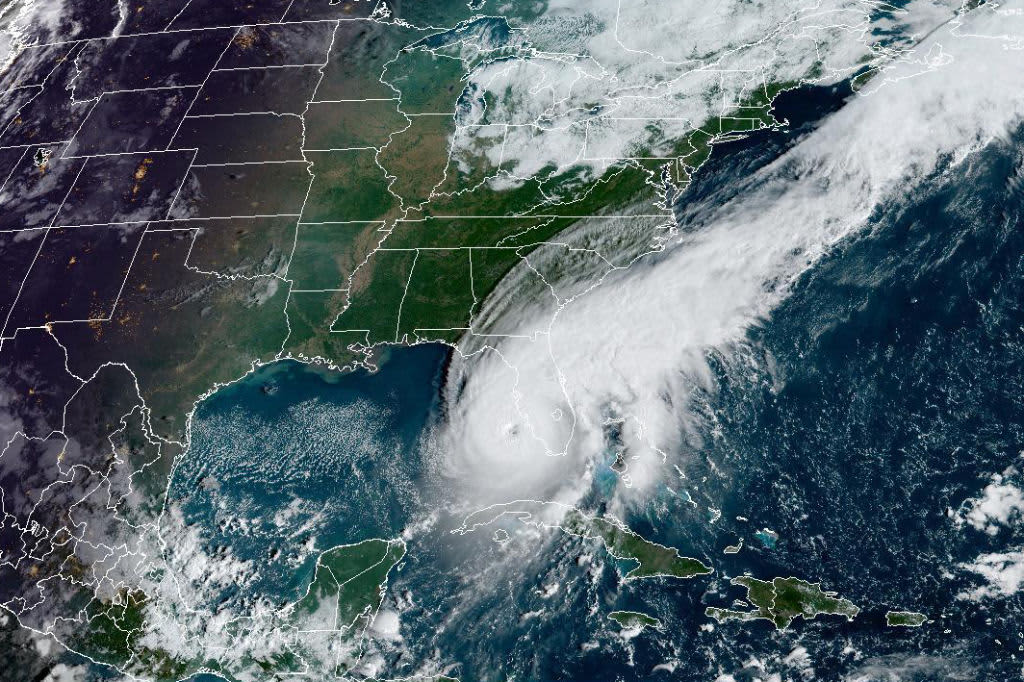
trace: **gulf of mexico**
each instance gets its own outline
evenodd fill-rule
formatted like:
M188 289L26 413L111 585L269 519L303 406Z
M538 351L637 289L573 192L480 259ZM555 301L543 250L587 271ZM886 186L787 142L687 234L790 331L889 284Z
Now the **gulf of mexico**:
M265 366L204 400L195 413L190 450L177 465L168 493L169 519L196 529L208 552L218 557L226 552L254 566L253 594L279 602L299 595L311 577L316 556L329 547L373 537L394 537L401 534L420 501L419 482L423 474L422 434L437 414L441 381L449 349L441 345L388 349L382 356L379 370L341 373L288 360Z

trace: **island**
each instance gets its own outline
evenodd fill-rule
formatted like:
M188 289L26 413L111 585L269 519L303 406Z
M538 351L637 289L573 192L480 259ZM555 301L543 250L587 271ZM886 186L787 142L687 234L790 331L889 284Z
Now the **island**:
M747 591L746 600L755 608L746 611L708 607L704 613L720 622L731 620L749 621L764 620L771 622L778 629L785 629L798 617L810 620L822 614L844 616L851 621L861 610L849 600L838 597L835 593L822 590L819 583L813 584L794 577L777 577L770 581L762 581L749 576L741 576L732 580L731 584L744 587Z
M506 519L512 519L529 526L557 529L576 537L599 540L614 558L637 564L624 575L623 580L630 580L657 577L689 578L712 573L713 569L697 559L681 556L677 550L647 540L620 521L610 516L599 517L589 516L577 509L561 503L525 500L494 505L470 514L453 533L464 534Z
M888 611L886 614L886 625L892 627L919 627L927 621L927 616L921 613L906 611Z
M661 624L660 620L643 613L630 611L613 611L608 617L624 629L643 629L647 627L660 628Z

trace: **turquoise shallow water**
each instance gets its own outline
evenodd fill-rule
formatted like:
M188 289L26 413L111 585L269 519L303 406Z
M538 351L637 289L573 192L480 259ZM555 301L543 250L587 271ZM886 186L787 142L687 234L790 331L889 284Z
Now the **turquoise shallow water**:
M677 495L666 495L622 514L631 529L710 563L716 574L692 580L623 581L606 551L567 534L512 532L499 542L488 532L453 536L441 521L411 534L406 560L390 577L382 608L399 616L401 639L367 638L368 656L381 658L392 676L412 676L425 660L455 667L460 680L730 679L1005 680L1020 677L1021 594L969 598L988 583L969 567L980 557L1021 551L1024 535L1019 522L989 532L956 521L997 473L1020 487L1024 404L1024 305L1023 133L978 155L969 169L924 182L872 221L872 230L844 243L796 284L789 297L730 354L709 355L709 387L694 393L690 412L696 437L675 454L687 469ZM170 495L214 551L221 547L261 565L257 593L283 602L309 582L313 557L333 544L396 534L442 503L419 498L430 488L421 440L436 417L445 350L429 347L395 350L378 374L333 375L288 362L269 367L207 400L195 420L195 446L180 467ZM745 573L761 579L790 575L821 584L864 609L856 619L819 617L778 633L768 623L716 623L705 614L706 606L729 607L746 594L729 580ZM769 138L735 147L691 186L691 205L713 204L749 164L766 163L783 151ZM609 428L603 470L582 507L599 514L616 480L610 471L618 435ZM607 618L612 610L641 610L664 623L629 640ZM889 629L883 614L891 609L920 611L935 622L919 629ZM723 554L743 537L742 551Z
M169 492L170 502L182 511L186 523L198 529L211 551L225 551L259 565L258 592L277 601L301 590L310 578L316 554L332 546L373 537L394 537L401 533L419 499L417 482L422 474L420 439L427 425L436 417L442 371L449 351L440 345L394 349L382 357L379 371L339 373L290 361L268 365L212 396L201 405L195 416L191 449L179 465Z

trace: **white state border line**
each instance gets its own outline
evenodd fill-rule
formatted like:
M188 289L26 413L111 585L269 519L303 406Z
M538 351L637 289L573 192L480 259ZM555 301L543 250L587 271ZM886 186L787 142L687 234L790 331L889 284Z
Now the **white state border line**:
M284 218L299 218L301 213L270 213L268 214L248 214L213 216L204 216L157 219L146 221L113 221L94 223L54 224L52 229L69 228L73 227L122 226L146 222L151 225L158 225L166 223L176 223ZM537 214L533 215L488 216L433 216L422 219L402 219L396 221L402 223L418 223L450 219L504 219L515 220L528 218L551 219L549 218L590 219L667 218L670 214L595 215L547 215ZM389 221L377 220L343 220L341 221L298 221L297 226L362 225L386 225ZM0 230L0 232L11 233L51 229L52 226L34 226L25 228ZM463 248L490 248L473 246ZM495 247L499 248L520 248L518 247Z
M299 151L306 153L321 154L325 153L338 152L361 151L372 151L377 152L381 147L367 146L361 147L352 147L330 148L317 149L311 148L304 148Z
M59 157L62 160L103 158L144 155L145 156L153 156L163 154L180 154L186 152L195 152L199 149L192 147L184 147L175 149L156 149L132 151L103 153L96 154L74 155L63 156ZM65 145L65 149L70 146L70 142Z
M36 147L42 147L58 145L66 145L69 141L67 138L62 140L57 140L27 143L12 145L0 145L0 151L11 149L18 149Z
M541 214L479 215L439 215L422 218L398 218L389 221L373 220L304 221L300 221L300 225L321 225L363 223L421 223L442 220L508 220L551 219L563 218L576 220L583 219L629 219L633 218L648 219L670 219L675 216L670 212L655 214Z
M181 196L182 191L192 172L193 167L200 151L196 147L188 166L184 171L177 190L169 203L165 219L170 218ZM212 68L197 89L195 95L185 111L183 116L174 132L168 141L165 149L171 150L175 138L180 130L183 123L198 99L210 76ZM215 69L233 44L241 29L235 29L226 43L223 49L211 67ZM189 0L172 22L188 7L192 0Z
M83 49L73 44L62 57L55 59L52 67L38 85L39 91L19 106L11 120L7 121L0 130L0 138L3 137L22 111L29 106L42 94L54 73L56 73L59 67L68 59L77 59Z
M50 226L42 225L16 229L5 229L0 232L10 234L22 232L30 232L34 230L62 229L84 227L99 227L103 226L116 227L144 223L155 225L196 222L230 221L235 220L256 220L280 218L298 218L300 213L278 213L276 214L258 214L168 218L148 220L120 221L113 221L93 223L57 224ZM171 228L175 229L187 229L185 228ZM151 231L159 228L152 228Z
M387 225L389 221L381 220L349 220L347 221L332 221L310 222L300 221L297 223L297 227L313 226L350 225L378 225L382 228Z
M322 68L328 66L329 62L321 63L283 64L274 64L254 66L232 67L220 67L212 69L210 73L223 73L244 72L264 70L304 69L317 68Z
M325 289L316 289L294 288L289 289L291 294L338 294L348 292L349 288Z
M282 19L286 17L291 10L292 5L294 0L291 1L282 16ZM191 0L189 2L185 3L185 6L183 6L181 11L178 12L180 16L188 7L191 3ZM142 405L145 406L145 402L143 400ZM169 23L167 28L171 27ZM173 19L171 23L172 25L174 20ZM147 435L148 439L148 433L143 435ZM128 371L131 372L130 368ZM176 15L176 19L177 17L179 15ZM624 49L626 47L623 45ZM164 546L166 547L166 542ZM159 536L159 529L158 534ZM58 343L59 345L59 340ZM66 348L65 351L66 353ZM133 375L134 377L134 372ZM162 542L162 537L161 540Z
M307 172L309 176L309 182L294 226L292 245L283 269L282 277L288 278L298 243L299 233L299 223L306 210L308 202L317 179L317 175L314 165L304 149L307 145L307 123L306 118L310 110L312 100L316 99L317 94L325 81L328 65L331 61L341 24L340 20L334 24L324 59L324 66L319 68L319 77L307 101L300 117L302 132L300 144L300 153L307 162ZM279 354L283 353L284 349L292 335L291 319L289 315L289 305L291 301L291 290L290 286L285 299L284 314L287 332L282 342ZM294 2L289 3L289 12Z
M0 182L0 194L6 188L7 184L14 175L15 172L23 162L29 151L29 147L26 147L17 159L4 179L2 184Z
M199 87L199 83L193 83L189 84L181 84L154 86L135 88L123 88L112 90L101 90L93 97L87 97L79 99L73 101L82 103L99 98L105 95L111 95L141 92L153 92L160 91L189 89Z
M125 274L111 305L109 314L105 317L101 317L81 319L62 319L48 320L44 323L37 325L29 325L17 326L14 330L15 335L20 330L45 329L50 325L77 324L83 324L99 322L108 322L112 321L127 282L130 277L136 259L146 235L150 232L147 221L138 221L130 224L141 226L138 237L138 241L130 259L125 268ZM51 228L36 228L39 229L46 229L48 233L61 228L55 227ZM29 273L34 269L34 263ZM15 311L12 306L11 314ZM9 339L14 337L4 337Z
M109 35L86 38L53 41L34 44L30 48L42 48L68 45L72 46L106 41L173 34L222 30L226 31L239 29L326 23L339 23L370 22L380 24L380 20L363 17L335 17L333 18L309 19L288 20L267 22L253 22L241 24L173 29L167 29L123 34L115 37Z
M431 246L409 247L378 247L373 253L384 252L439 251L443 252L452 251L478 251L485 250L508 251L517 251L542 246L556 246L563 247L570 251L583 252L594 252L590 249L569 246L569 243L549 240L527 242L517 246Z
M187 10L190 6L194 0L186 0L182 5L178 12L175 14L165 26L162 32L164 33L169 32L170 28Z
M228 39L223 49L213 64L211 69L198 87L195 95L185 111L183 116L174 132L169 139L166 148L171 149L175 139L180 129L183 122L187 118L199 97L208 80L213 69L216 69L220 62L236 40L241 29L237 28Z
M112 321L122 297L126 284L132 273L135 261L147 234L159 234L177 232L197 234L198 228L190 227L163 229L151 229L151 222L141 221L135 221L130 223L119 223L97 224L98 227L130 224L143 226L139 235L139 240L125 271L125 276L120 286L109 313L106 317L66 320L51 320L39 325L18 326L14 330L15 336L19 331L48 329L52 326L60 325L83 324ZM194 246L194 239L182 264L185 269L193 269L188 264L188 259ZM46 230L47 234L44 238L54 229L61 229L56 227L36 228ZM0 336L0 340L13 340L14 336ZM34 268L35 259L26 276L26 282L29 275ZM11 310L8 314L8 321L14 310L13 304ZM203 274L217 274L215 273L204 273L199 271ZM80 226L70 226L75 229Z
M211 78L216 74L246 73L256 71L267 71L291 69L300 69L313 70L317 77L313 89L315 91L323 77L323 69L328 66L329 62L316 63L289 65L269 65L242 67L213 68L207 73L197 97L205 92ZM191 114L191 106L189 112L184 118L208 118L253 115L265 114L279 116L301 116L301 112L295 111L278 112L269 110L257 111L232 111L221 113ZM303 110L308 108L308 100L301 101Z
M308 162L302 159L283 159L281 160L267 160L247 162L226 162L204 163L193 163L190 169L201 168L232 167L239 166L287 165L288 164L308 164Z
M263 22L254 22L246 24L170 29L170 24L177 18L177 14L164 29L155 31L142 31L134 33L122 34L116 38L128 38L142 36L152 36L214 30L226 30L250 27L280 26L325 23L335 23L339 21L366 21L370 19L359 17L342 17L315 19L303 19L288 21L284 14L279 21ZM50 46L107 40L111 40L112 36L99 37L42 43L36 46ZM184 12L191 0L178 13Z
M295 159L291 160L285 160L269 161L267 160L248 162L243 161L239 162L225 162L198 164L193 164L189 169L196 168L239 167L251 166L303 164L308 166L309 162L301 159Z
M182 174L182 178L168 206L167 212L164 217L165 220L169 218L180 197L182 189L183 189L190 176L192 167L198 155L199 151L198 149L193 149L193 154L188 166Z
M161 151L173 151L171 147L175 138L179 134L185 119L190 118L210 118L229 117L239 115L271 115L279 117L294 116L304 122L305 111L302 115L296 114L283 114L276 112L235 112L227 114L199 114L193 115L189 113L195 105L199 96L214 73L233 71L241 71L264 70L275 68L283 69L290 68L318 68L321 72L317 88L323 80L324 75L323 70L329 65L330 60L321 63L294 65L268 65L253 67L243 67L219 69L218 65L233 44L241 29L239 27L227 43L211 69L207 74L202 83L198 85L180 86L162 86L151 88L137 89L142 91L151 90L175 90L196 89L196 95L190 103L178 126L173 134L167 148ZM251 165L266 165L286 163L305 163L308 167L309 163L305 158L300 160L267 160L243 162L227 162L215 164L196 164L195 161L200 150L195 148L192 161L183 176L182 182L172 200L168 210L167 221L171 220L170 215L178 201L181 191L193 168L238 166ZM315 87L312 99L306 102L306 111L316 104L323 104L349 102L365 102L370 101L401 102L401 98L368 98L348 100L315 100ZM393 249L385 247L378 247L378 250L389 251L402 251L415 250L418 257L420 248L431 250L470 250L476 248L515 249L515 247L465 247L461 246L448 248L442 247L424 247L409 249ZM301 153L324 151L350 151L360 149L366 150L377 149L374 147L362 147L358 148L341 148L329 150L321 150L303 149ZM341 19L319 21L310 23L333 23L335 27L331 42L331 48L333 46L337 31L341 24ZM541 213L527 216L500 216L491 218L530 219L545 219ZM451 116L451 112L419 112L417 116ZM81 130L95 111L95 102L78 130ZM386 224L379 221L344 221L346 222L366 224ZM124 91L111 91L99 94L97 101L107 94L118 94L122 92L131 92L131 90ZM315 222L301 223L301 211L299 212L300 221L296 224L296 234L300 224L312 225L319 224ZM146 152L123 152L110 155L144 154ZM226 216L221 217L215 216L208 216L204 219L215 219L220 218L229 219L232 217ZM341 221L325 221L320 224L341 224ZM400 220L395 222L427 222L425 219L420 221L412 220ZM653 216L659 219L665 219L669 213ZM191 0L182 7L182 13L191 5ZM208 30L213 30L222 27L202 27ZM557 215L552 217L574 218L571 216L561 216ZM177 222L184 222L191 219L183 218ZM100 155L83 155L87 160L92 156ZM179 17L180 13L172 20L171 25ZM286 16L292 3L288 3L290 7L285 10ZM77 133L72 137L72 141L77 137ZM459 218L464 218L468 216L453 216ZM608 218L611 216L599 216L603 218ZM506 124L505 129L507 134L508 127ZM640 216L626 216L631 218ZM311 177L311 186L314 179ZM406 291L409 286L406 282ZM400 319L401 309L398 314ZM298 23L306 23L308 22L294 22ZM82 168L78 173L81 174ZM415 260L413 269L415 269ZM252 24L256 26L260 24Z
M441 215L418 219L400 219L392 222L403 223L424 223L439 220L510 220L563 218L575 220L591 219L598 220L629 219L663 219L672 218L671 213L656 214L599 215L539 214L493 216L479 215ZM150 225L169 223L270 219L277 218L300 218L302 213L267 213L203 216L155 219L148 221ZM375 224L385 226L389 221L375 220L300 221L297 226L362 225ZM112 226L130 225L146 221L110 221L95 223L55 224L53 228ZM5 233L25 232L33 230L49 229L49 226L34 226L25 228L0 230ZM473 246L464 248L489 248ZM495 247L499 248L519 248L517 247Z
M362 98L360 99L329 99L321 100L315 99L307 101L307 105L330 104L361 102L394 102L399 103L401 98Z
M0 329L0 338L8 338L6 335L8 325L11 317L21 297L26 282L32 270L34 269L35 263L45 244L48 236L53 227L57 217L60 213L66 201L77 182L83 171L88 164L87 159L80 168L49 224L45 229L41 239L40 244L22 280L21 284L15 297L12 301L4 322L2 329Z
M295 0L289 0L289 1L286 7L279 20L283 22L287 16L291 9L294 4Z
M165 27L162 33L172 33L178 30L188 30L186 29L172 29L173 24L180 20L191 7L194 0L188 0L178 13L174 17ZM280 18L283 19L294 4L294 0L291 0L285 4L285 9ZM229 4L224 0L214 0L214 5L219 4ZM260 3L252 3L257 5ZM336 1L332 0L332 3Z
M79 100L78 103L85 103L91 101L92 105L79 126L68 141L64 151L60 158L73 158L65 155L75 142L78 136L88 123L96 112L103 98L108 95L114 95L129 94L139 92L155 92L173 90L182 91L186 90L197 89L197 97L200 85L189 85L187 86L174 86L170 87L162 86L150 88L109 91L102 92L96 98L89 100ZM85 158L96 156L127 154L136 152L108 152L104 153L75 155L75 158ZM120 140L131 140L125 136L121 136Z
M244 111L242 112L219 113L199 114L189 114L183 117L183 121L191 119L203 119L226 118L252 116L272 116L276 118L291 117L302 118L301 114L292 112L256 111Z
M105 221L97 223L85 223L81 224L71 223L62 223L58 224L54 221L60 218L60 214L64 207L63 201L49 228L55 229L61 227L79 227L95 225L112 225L116 224L127 225L150 222L145 219L121 222ZM82 165L69 190L68 195L74 190L78 183L84 170L91 159L102 159L111 156L126 156L131 154L116 154L114 155L100 155L81 157L67 157L73 160L84 159ZM173 195L168 192L169 210L174 204L188 175L187 167L182 179ZM193 151L193 161L196 154L196 150L180 150L181 151ZM148 152L142 152L146 155L156 155ZM177 153L179 150L172 150Z
M95 100L89 100L77 103L79 106L89 105L82 122L69 139L58 142L30 143L27 145L10 145L6 147L36 146L43 146L49 144L65 144L64 152L66 152L70 143L92 113L99 99ZM38 95L25 103L18 109L18 113L0 132L0 138L2 138L10 127L19 116L24 109L32 104L42 93L42 90ZM76 103L71 102L73 107ZM63 154L58 158L63 158Z

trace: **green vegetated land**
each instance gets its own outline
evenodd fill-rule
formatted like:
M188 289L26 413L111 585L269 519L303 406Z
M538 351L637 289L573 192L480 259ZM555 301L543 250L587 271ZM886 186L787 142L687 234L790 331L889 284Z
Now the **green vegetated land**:
M623 628L644 628L649 627L658 628L662 625L660 620L643 613L628 611L614 611L607 616Z
M779 629L787 628L796 618L813 619L822 614L844 616L851 620L859 613L860 609L848 600L837 597L835 593L823 591L819 584L814 584L792 577L787 578L777 577L770 581L763 581L747 576L732 579L731 584L744 587L747 591L747 600L753 608L747 611L708 607L705 614L719 621L737 620L741 621L766 620L772 623Z
M148 627L156 625L148 620L149 599L141 592L120 594L115 601L92 600L85 608L87 625L76 630L70 640L76 650L127 672L133 672L162 681L179 680L204 670L214 671L232 681L256 669L272 675L300 674L309 662L316 661L329 670L335 661L319 661L320 655L331 652L331 646L346 641L354 641L380 605L389 573L405 555L405 544L400 540L371 539L356 544L341 546L325 551L318 559L314 576L305 595L296 602L285 607L270 625L276 633L274 647L268 642L264 650L253 650L239 660L183 660L166 651L145 646L143 639ZM232 625L241 637L252 628L242 619ZM345 673L343 660L338 672ZM443 680L449 678L423 678Z
M319 557L314 578L306 595L292 606L286 617L287 622L299 630L345 630L351 627L359 616L376 609L382 597L381 590L391 569L405 556L405 544L401 541L373 539L353 545L340 546L325 552Z
M152 411L155 435L184 441L186 415L202 394L245 373L255 361L269 361L281 356L320 357L342 366L362 359L373 344L425 340L455 342L471 329L473 315L499 282L531 253L586 218L638 212L648 214L648 240L672 214L657 206L667 191L662 172L671 167L679 185L706 160L715 141L777 125L770 112L771 100L787 85L770 85L728 114L705 123L674 146L672 159L618 162L591 178L582 167L545 168L524 181L499 187L489 181L509 171L508 163L492 166L488 149L502 144L504 126L480 121L490 132L477 138L466 163L449 157L451 141L459 136L454 117L469 71L482 60L508 56L507 49L480 45L468 62L454 58L474 38L470 27L457 28L428 50L424 39L438 31L354 19L340 26L305 124L308 162L276 167L272 175L255 168L230 176L217 169L197 169L198 191L193 195L188 184L180 199L181 210L207 222L180 223L189 229L146 235L112 319L85 325L59 325L54 334L73 351L68 364L83 377L105 363L126 363L138 377L141 394ZM278 216L208 220L207 215L241 216L249 212ZM290 227L280 216L299 214Z
M763 90L757 91L727 114L708 121L685 138L682 144L674 148L680 159L680 174L683 179L688 178L711 157L713 144L735 136L776 127L780 125L771 112L773 102L778 95L787 90L797 87L798 83L792 82L766 83Z
M511 188L495 189L485 180L499 176L504 169L473 167L473 178L462 178L456 164L447 167L451 118L417 117L415 126L403 132L380 156L380 162L400 179L390 185L407 206L415 205L381 242L382 253L370 256L352 282L345 311L333 322L333 331L367 330L360 338L367 345L400 340L456 340L470 327L473 308L495 288L500 280L530 253L589 216L611 215L634 206L647 206L647 212L655 215L664 190L661 171L670 161L621 161L596 178L583 180L580 167L558 172L551 166ZM771 114L771 103L780 92L795 84L772 84L726 115L708 122L677 143L674 152L683 171L678 181L683 182L709 158L714 143L737 135L780 125ZM412 92L418 92L414 77L393 75L395 83ZM436 187L437 194L429 197L429 186ZM446 76L448 82L454 80L454 71ZM400 256L390 251L412 252Z
M678 144L676 160L619 162L592 179L577 168L547 168L515 186L498 189L487 181L509 169L486 165L486 137L468 172L449 160L449 140L456 134L453 116L469 65L419 48L402 51L425 37L427 30L355 20L340 24L316 99L325 103L311 107L305 129L308 163L228 174L222 169L205 169L183 186L181 202L198 221L145 235L110 320L53 326L52 332L69 351L68 366L80 376L92 376L100 366L122 363L131 368L155 435L185 442L186 416L200 395L283 353L325 357L341 365L360 358L365 345L427 338L454 342L469 328L473 313L507 273L531 253L589 216L607 216L643 205L654 227L671 213L655 207L665 191L661 170L674 165L679 183L708 159L715 141L777 125L770 113L771 100L787 85L772 86L733 113L707 122ZM280 612L281 649L243 661L275 675L297 672L316 654L316 632L352 634L379 607L387 577L406 552L401 540L369 540L323 553L306 595ZM67 637L75 649L128 672L141 671L161 679L182 679L205 668L233 679L234 672L215 660L181 660L170 652L148 648L141 639L156 615L148 595L135 591L104 601L85 591L67 602L88 619ZM625 574L625 580L665 576L688 578L713 572L705 563L645 539L618 522L573 512L565 517L564 531L601 541L614 557L637 564ZM753 612L717 611L743 619L766 618L782 628L797 616L856 613L856 607L800 580L776 578L772 583L749 580ZM165 473L179 448L167 445L150 471ZM406 13L442 18L443 10L412 2ZM362 98L384 100L373 104L331 103ZM249 624L243 617L236 625L241 640ZM647 615L619 612L629 623ZM895 618L909 623L915 615L898 612ZM193 179L202 190L190 195Z
M665 576L681 578L689 578L712 573L712 569L697 559L680 556L678 550L648 541L638 534L616 522L602 518L590 518L575 509L566 514L561 526L565 532L582 537L600 539L605 545L610 554L617 558L637 562L637 566L626 573L625 580Z
M281 613L281 626L289 633L288 654L284 659L264 662L263 669L282 674L297 671L293 659L319 670L334 670L336 675L344 675L359 662L360 650L356 643L380 606L389 574L406 554L406 544L400 540L371 539L356 544L339 546L324 552L318 559L314 577L305 596Z
M634 228L652 232L672 214L656 206L664 197L663 170L674 166L673 177L682 184L709 156L716 140L777 125L770 113L771 100L787 85L771 86L729 116L715 117L676 145L676 160L619 162L592 179L578 167L561 170L550 167L517 184L499 189L488 181L509 170L509 165L489 166L485 135L468 170L448 158L455 111L468 66L444 55L404 47L423 39L426 30L354 21L342 25L316 98L326 103L310 108L306 129L309 165L288 166L288 180L255 170L227 178L209 172L198 180L204 191L190 198L186 186L181 203L193 202L200 221L145 235L112 318L84 325L56 325L52 333L70 350L68 364L79 376L90 376L103 364L125 363L132 371L148 408L154 435L184 441L187 415L200 395L245 373L255 361L269 361L283 354L326 358L342 366L360 358L365 348L377 343L426 340L457 341L470 327L474 312L505 276L525 258L586 218L643 210L645 223ZM406 550L396 541L369 541L324 553L308 594L288 610L282 628L299 632L317 622L329 630L353 629L360 617L380 604L379 588ZM134 593L113 601L88 602L89 625L73 636L81 651L127 670L156 671L161 678L177 679L204 668L224 672L216 661L179 660L167 652L148 649L138 640L147 623L147 595ZM704 563L647 540L619 523L574 512L565 519L566 532L601 540L614 557L637 564L623 576L626 580L665 576L688 578L713 572ZM250 663L268 671L298 670L303 659L287 650ZM250 210L275 216L207 220L207 214L238 215ZM742 617L786 618L776 605ZM153 471L165 471L175 450L168 446ZM373 104L330 103L360 97L383 100ZM212 191L227 182L232 193ZM210 208L211 196L227 204ZM282 217L295 213L297 226Z
M885 614L887 625L893 627L919 627L927 621L927 616L923 613L904 611L889 611Z
M94 598L84 610L87 621L68 635L71 648L96 660L113 665L126 672L135 671L162 681L182 679L200 670L206 662L182 660L166 651L145 646L141 641L145 633L146 616L149 600L144 593L123 591L114 600L106 601Z

